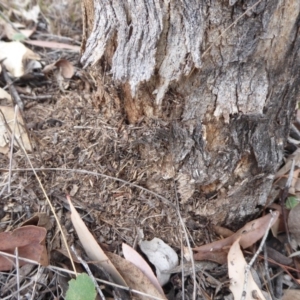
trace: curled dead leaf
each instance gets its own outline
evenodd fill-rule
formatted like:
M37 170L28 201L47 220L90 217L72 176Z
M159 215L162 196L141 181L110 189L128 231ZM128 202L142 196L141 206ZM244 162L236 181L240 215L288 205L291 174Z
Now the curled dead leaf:
M72 78L75 72L74 66L68 60L64 59L60 59L54 63L48 65L44 67L43 72L45 74L49 74L47 73L51 72L57 68L62 76L64 77L62 78L68 79Z

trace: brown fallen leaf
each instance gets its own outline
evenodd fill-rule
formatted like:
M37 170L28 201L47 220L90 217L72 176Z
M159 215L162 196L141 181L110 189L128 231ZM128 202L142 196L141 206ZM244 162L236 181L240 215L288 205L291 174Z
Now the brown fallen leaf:
M228 237L234 234L234 232L224 227L219 226L215 225L213 225L213 230L214 228L215 233L223 237L224 238Z
M145 274L138 268L133 264L125 259L115 254L107 252L107 255L112 262L120 273L124 278L128 284L130 288L146 293L149 295L157 297L161 299L168 299L160 293ZM151 297L144 296L135 294L134 299L147 300Z
M14 254L15 248L18 248L18 253L19 257L21 257L33 260L43 265L48 265L48 257L44 257L45 249L45 243L44 245L45 237L47 232L45 228L38 227L30 225L28 226L20 227L11 232L4 232L0 233L0 251L2 251L10 254ZM4 256L0 256L0 271L10 270L14 267L15 261L8 258ZM19 259L19 265L21 266L27 263L23 260Z
M31 218L25 221L22 225L23 226L33 225L36 226L45 228L46 230L50 230L53 226L53 225L48 214L47 213L39 212L35 214L31 217Z
M57 61L44 67L45 68L41 71L45 74L46 74L52 71L56 68L58 68L61 74L65 79L69 79L72 78L75 72L75 71L74 67L72 63L65 59L61 59Z
M216 241L212 243L200 246L193 249L194 251L201 252L206 252L219 251L231 246L239 237L240 239L240 244L244 249L249 247L258 241L264 234L267 229L269 224L272 217L271 213L247 223L246 225L239 230L234 234L224 239ZM279 211L274 211L273 214L275 215L272 221L271 226L275 223L279 215Z
M124 243L122 245L123 254L126 260L127 260L133 264L143 272L156 288L160 293L160 294L164 295L164 293L157 279L152 270L148 264L138 252L128 245Z
M194 254L194 260L201 261L206 261L206 260L210 261L215 262L222 265L226 263L227 261L228 248L226 252L225 248L224 250L218 250L214 251L202 252L200 251Z

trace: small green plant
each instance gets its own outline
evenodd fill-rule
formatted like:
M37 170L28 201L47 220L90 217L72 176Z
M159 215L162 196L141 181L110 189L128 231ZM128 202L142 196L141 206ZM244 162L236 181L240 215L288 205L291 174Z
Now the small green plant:
M83 274L78 275L76 279L73 279L69 281L69 287L66 294L66 300L95 300L96 296L96 291L95 286L92 280L86 273L81 273Z
M289 196L286 201L286 208L288 209L292 209L299 204L299 199L297 197L293 196Z
M20 33L15 33L12 38L13 41L23 41L27 38L26 37L24 34Z

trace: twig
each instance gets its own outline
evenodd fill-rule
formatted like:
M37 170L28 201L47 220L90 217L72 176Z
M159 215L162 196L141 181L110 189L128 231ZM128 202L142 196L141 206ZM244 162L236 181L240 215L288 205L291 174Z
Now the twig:
M12 167L13 149L15 136L15 132L17 119L18 110L18 106L16 104L15 108L14 121L13 125L13 129L11 139L10 155L9 168L8 185L8 193L12 192L11 191L11 185L10 187L11 179L11 171Z
M58 227L61 233L62 239L67 251L73 269L75 273L76 274L77 274L74 262L71 255L69 247L67 241L66 237L63 231L57 215L53 206L47 194L39 177L36 172L28 155L26 149L22 146L24 145L20 144L21 148L25 154L26 157L29 164L31 168L30 170L33 172L45 197L50 208L52 212Z
M53 97L53 95L41 95L33 96L29 96L22 94L20 94L20 97L25 99L32 100L43 100L52 99Z
M184 264L184 255L183 242L183 238L182 231L180 231L180 236L181 252L180 250L181 256L181 272L182 288L182 300L185 300L185 295L184 291L185 287L184 280L185 275Z
M287 181L284 188L281 193L280 198L280 203L282 211L283 220L285 228L285 233L286 231L287 239L290 246L291 240L288 227L287 220L286 212L285 207L285 201L288 196L289 189L292 183L294 173L295 165L295 159L293 159L292 164Z
M34 283L31 294L31 300L33 300L36 298L34 297L36 292L38 280L38 275L41 274L42 274L42 273L44 269L45 268L41 268L41 266L39 263L37 273L35 275L33 281L34 279Z
M16 105L18 105L21 111L23 111L24 107L24 105L16 89L13 84L13 82L9 76L6 70L5 66L2 61L1 63L3 76L6 83L9 87L10 93Z
M276 215L277 214L272 211L270 211L271 215L271 217L266 231L262 239L258 249L248 264L245 269L245 275L243 289L241 300L245 300L246 299L247 291L246 293L247 288L249 273L253 265L259 254L262 250L266 240L273 221Z
M193 254L190 243L186 228L183 220L180 213L179 206L178 193L177 195L176 184L174 180L173 181L175 190L176 202L177 206L176 211L180 221L181 225L183 229L185 238L188 248L192 266L193 276L193 283L194 281L193 290L193 299L196 300L196 289L197 285L196 278L195 266ZM184 293L184 288L183 290L183 295Z
M97 282L90 269L88 265L81 257L77 252L74 246L72 244L71 249L79 261L84 267L88 274L92 280L98 292L101 299L105 300L105 297L100 288Z
M66 41L71 42L75 44L80 46L81 44L80 42L72 38L68 37L62 36L51 34L36 32L37 37L40 38L46 38L46 40L62 41Z
M18 260L19 255L18 251L18 247L16 247L15 250L16 261L15 266L17 275L16 279L17 283L17 299L20 300L20 281L19 266L19 258Z

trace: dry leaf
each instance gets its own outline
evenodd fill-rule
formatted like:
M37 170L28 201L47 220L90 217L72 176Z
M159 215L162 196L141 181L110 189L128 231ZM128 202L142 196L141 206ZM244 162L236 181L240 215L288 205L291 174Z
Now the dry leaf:
M225 264L227 261L227 255L229 253L225 250L216 250L214 251L210 251L202 252L200 251L194 254L194 260L199 261L210 261L215 262L221 265Z
M129 287L159 298L162 299L167 299L165 296L158 292L156 288L144 273L132 263L115 254L107 252L107 255L118 270L127 282ZM150 297L135 294L134 299L149 300Z
M178 265L178 257L175 251L168 245L158 238L154 238L150 241L139 241L139 245L142 251L147 257L152 264L156 267L156 272L158 280L161 286L165 284L169 281L170 275L165 273L172 269Z
M68 60L64 59L61 59L53 63L46 66L45 66L42 72L45 74L46 74L56 69L57 68L59 69L60 73L65 79L69 79L72 78L75 72L74 66Z
M18 42L0 42L0 60L1 60L5 59L3 63L9 72L15 77L19 77L23 76L26 68L25 63L27 63L31 60L39 60L40 58L38 54L36 54L32 51L24 46L22 43Z
M148 264L138 252L128 245L124 243L123 242L122 247L123 253L126 260L127 260L133 264L143 272L161 294L164 295L164 293L157 279L152 270Z
M230 281L230 289L233 294L235 300L240 300L242 297L243 289L245 277L245 272L247 264L245 260L242 252L240 248L239 239L234 242L229 251L228 256L228 270ZM247 284L246 289L246 295L245 300L252 300L257 299L264 300L265 298L261 291L258 287L253 279L251 272L249 272ZM256 295L260 298L254 298L253 295Z
M46 249L44 243L47 232L45 228L38 227L30 225L28 226L20 227L11 232L4 232L0 233L0 251L3 251L7 253L13 254L17 246L18 252L19 257L21 257L33 260L44 265L48 265L48 258L44 256L45 250ZM14 265L15 261L8 258L4 256L0 256L0 271L8 270L12 269ZM21 266L26 264L27 262L19 259L19 265Z
M15 114L15 109L12 107L4 106L0 106L0 152L6 154L9 150L10 143L11 139L11 135L14 131L14 137L15 143L13 144L17 147L19 146L18 143L22 145L28 151L32 151L32 149L30 141L24 126L23 120L19 111L16 117L17 122L14 126ZM8 126L10 129L9 131Z
M247 248L257 242L261 238L262 238L269 225L270 221L272 217L271 213L270 213L262 217L247 223L247 224L235 233L227 238L208 244L192 249L198 252L207 252L218 251L222 250L227 247L229 247L240 237L240 243L243 248ZM279 216L279 212L277 211L271 212L274 216L272 221L271 226L275 223ZM197 253L193 256L196 257Z
M50 230L53 226L53 225L48 214L47 213L39 212L37 213L29 219L25 221L22 225L23 226L33 225L36 226L45 228L46 230Z
M28 44L30 44L36 46L47 48L58 49L65 49L72 50L78 52L80 52L80 46L76 46L63 43L54 42L48 41L32 40L28 40L24 42Z
M72 63L65 59L61 59L55 63L56 65L60 70L61 74L64 78L68 79L72 78L75 72L75 70L72 64Z
M275 211L262 217L247 223L244 227L237 232L237 234L241 236L240 241L240 243L241 247L245 249L249 247L255 243L263 237L269 225L272 227L277 220L280 214L278 211ZM271 218L272 222L270 224ZM273 215L273 219L272 220L272 215Z
M224 227L219 226L215 225L213 225L213 230L214 228L215 233L223 237L224 238L228 237L234 234L234 232Z
M126 282L106 255L103 251L90 232L84 223L71 202L70 198L71 197L67 196L68 202L70 206L71 214L71 220L83 247L86 253L91 260L96 261L106 270L115 281L117 283L124 286L127 286Z

